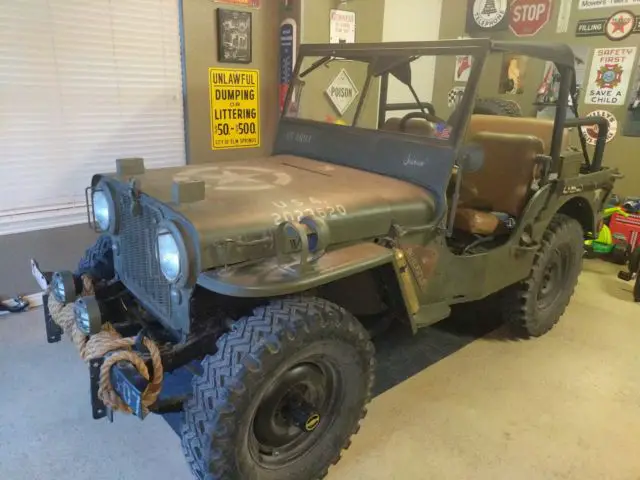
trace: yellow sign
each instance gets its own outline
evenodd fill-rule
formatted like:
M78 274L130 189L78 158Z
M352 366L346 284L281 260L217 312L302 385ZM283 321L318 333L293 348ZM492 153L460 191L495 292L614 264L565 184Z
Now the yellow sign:
M212 150L219 150L252 147L260 147L259 91L259 70L209 68L211 131Z

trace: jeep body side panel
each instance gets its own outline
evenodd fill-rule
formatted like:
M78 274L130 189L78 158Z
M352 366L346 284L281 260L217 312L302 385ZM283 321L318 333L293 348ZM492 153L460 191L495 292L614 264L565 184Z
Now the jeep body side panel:
M615 172L606 170L595 173L550 183L535 193L530 200L508 242L487 252L469 255L456 255L451 252L442 238L403 240L401 245L420 291L420 304L426 305L452 304L482 299L526 278L545 231L554 216L560 212L576 218L587 232L594 232L604 200L611 190Z
M536 249L519 246L510 242L486 252L470 255L455 255L449 249L443 239L436 239L425 246L417 243L402 242L402 249L407 257L407 262L416 280L421 305L425 308L435 305L449 305L481 299L525 278L531 267Z
M202 273L198 279L198 284L211 291L228 296L257 298L282 296L303 291L347 277L394 261L393 251L371 242L365 242L346 246L327 252L315 262L310 264L307 271L300 269L299 265L279 265L277 259L271 258L263 261L222 268Z

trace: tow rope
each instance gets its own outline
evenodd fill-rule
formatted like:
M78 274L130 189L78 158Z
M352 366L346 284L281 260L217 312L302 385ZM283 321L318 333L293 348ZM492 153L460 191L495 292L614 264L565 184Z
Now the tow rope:
M54 322L67 333L78 350L82 360L88 363L92 360L107 356L101 366L100 373L98 396L105 405L115 411L121 411L127 413L132 413L131 409L126 405L115 391L111 383L110 372L111 367L120 361L130 362L136 369L149 383L142 395L142 407L145 414L149 414L149 407L156 402L162 388L163 376L163 368L159 349L153 340L147 337L143 337L143 343L149 352L151 358L153 373L152 379L145 362L141 355L132 349L136 342L136 337L122 337L110 323L104 323L100 332L89 337L84 334L77 326L74 313L74 307L72 303L65 305L57 301L53 295L48 295L48 305L50 314ZM81 275L83 287L81 296L94 295L94 287L92 279L87 275Z

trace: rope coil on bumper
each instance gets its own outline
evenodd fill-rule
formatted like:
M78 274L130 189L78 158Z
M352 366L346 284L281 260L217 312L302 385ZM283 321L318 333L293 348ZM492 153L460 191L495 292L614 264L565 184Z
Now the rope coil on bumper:
M108 323L103 324L100 332L89 337L82 332L76 324L73 304L63 304L57 301L53 295L48 295L48 305L51 317L69 336L79 351L81 358L88 363L93 359L104 357L110 353L104 360L100 372L98 396L106 406L118 411L132 413L131 409L122 400L111 385L110 368L120 361L130 362L136 369L149 383L142 395L142 401L144 413L148 413L149 406L155 403L162 389L163 375L163 367L160 352L154 341L146 337L142 341L149 352L153 369L152 379L145 362L141 355L132 349L136 342L136 337L128 337L124 338ZM83 287L81 296L89 296L95 293L92 279L87 275L82 275L82 281Z

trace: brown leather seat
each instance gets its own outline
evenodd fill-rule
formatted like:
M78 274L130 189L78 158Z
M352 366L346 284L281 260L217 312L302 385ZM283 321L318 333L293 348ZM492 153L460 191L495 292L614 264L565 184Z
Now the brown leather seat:
M471 141L479 132L489 132L511 134L529 135L537 137L543 142L543 151L547 154L550 152L554 125L554 121L529 117L508 117L504 116L475 114L470 116L470 121L466 135L466 140ZM563 136L563 143L561 151L566 150L569 142L569 132L565 128Z
M482 132L475 135L473 140L483 146L485 156L484 165L479 171L464 173L461 189L459 207L456 212L455 227L474 234L490 235L498 232L501 222L492 212L501 212L517 218L526 204L537 170L537 155L544 153L544 142L536 136L523 134L513 134Z
M411 118L406 123L404 133L422 136L433 136L435 130L432 124L426 120L421 118ZM382 130L389 131L401 132L400 127L401 118L397 117L393 117L388 119L387 119L383 125Z

